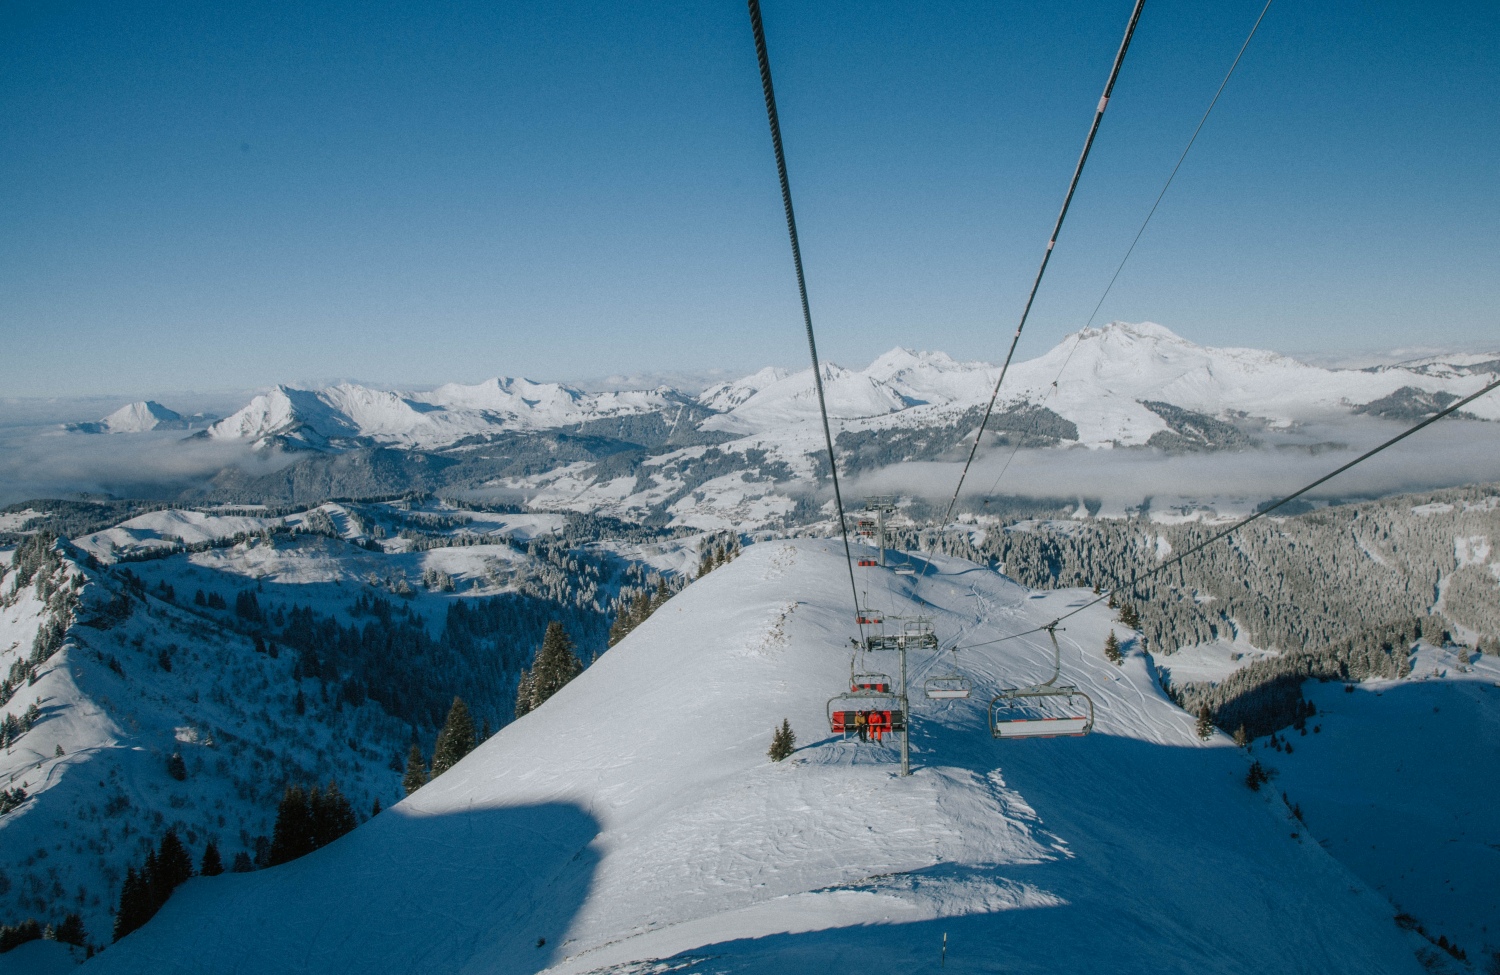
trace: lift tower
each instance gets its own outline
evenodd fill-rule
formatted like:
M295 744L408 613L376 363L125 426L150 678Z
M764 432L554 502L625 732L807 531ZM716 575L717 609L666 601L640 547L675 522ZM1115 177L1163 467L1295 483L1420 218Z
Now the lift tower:
M881 567L887 567L886 554L889 542L887 534L887 517L898 510L895 497L887 496L865 497L864 511L875 515L875 537L879 552L879 563Z

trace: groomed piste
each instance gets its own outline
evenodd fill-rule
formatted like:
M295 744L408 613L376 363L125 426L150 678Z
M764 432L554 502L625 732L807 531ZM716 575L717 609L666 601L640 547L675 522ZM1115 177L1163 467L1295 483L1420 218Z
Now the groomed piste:
M332 845L282 867L188 881L154 920L86 965L95 972L700 972L961 971L1046 972L1420 972L1409 937L1391 922L1391 907L1306 836L1274 791L1245 788L1246 757L1221 736L1202 742L1191 719L1166 698L1130 635L1102 605L1073 617L1061 633L1063 677L1097 702L1098 725L1088 738L994 741L984 711L996 689L1046 679L1053 665L1046 633L959 654L976 691L969 700L912 700L912 776L900 778L892 740L878 746L829 734L825 705L849 683L848 580L836 541L765 542L690 586L538 710L502 730L439 779ZM1032 593L986 567L935 557L916 576L869 572L869 598L890 613L930 614L942 641L975 643L1045 623L1093 596L1086 589ZM774 729L786 717L798 735L797 752L778 764L765 756ZM1100 652L1111 625L1126 645L1123 665L1110 664Z

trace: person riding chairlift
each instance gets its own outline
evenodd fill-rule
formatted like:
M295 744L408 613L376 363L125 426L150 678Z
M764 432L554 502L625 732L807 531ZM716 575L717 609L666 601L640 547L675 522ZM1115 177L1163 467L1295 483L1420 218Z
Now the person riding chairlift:
M871 712L869 719L870 728L874 736L876 743L882 743L883 735L885 732L885 715L881 712Z
M867 725L867 712L863 711L857 711L855 719L856 728L859 739L863 742L868 740L867 734L868 730Z

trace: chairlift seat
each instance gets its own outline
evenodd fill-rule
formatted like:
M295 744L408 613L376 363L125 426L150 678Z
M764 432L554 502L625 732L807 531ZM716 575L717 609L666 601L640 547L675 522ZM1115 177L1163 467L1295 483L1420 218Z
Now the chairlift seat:
M880 625L882 622L882 618L875 616L869 616L861 615L856 618L857 625Z
M873 559L860 559L857 564L861 567L876 567L879 563Z
M836 734L857 734L859 726L857 716L864 713L866 719L865 726L868 732L880 731L881 735L904 731L905 727L904 712L899 708L880 709L859 709L835 710L830 713L830 731Z
M1087 735L1091 729L1092 719L1088 716L1070 716L1021 719L1013 719L995 722L992 726L992 733L995 738L1004 739L1065 737L1077 737Z
M924 684L924 694L929 699L966 699L971 696L973 687L972 682L967 678L957 674L940 676L929 678Z

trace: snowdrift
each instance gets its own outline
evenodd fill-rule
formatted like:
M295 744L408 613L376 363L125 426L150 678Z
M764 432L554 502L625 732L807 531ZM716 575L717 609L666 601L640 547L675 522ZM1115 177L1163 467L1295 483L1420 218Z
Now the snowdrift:
M1052 654L1044 636L995 644L960 655L979 690L972 701L913 701L913 776L898 777L894 747L838 740L826 734L825 701L847 685L852 621L841 549L819 541L761 544L689 587L540 709L501 731L444 776L334 844L293 863L255 873L190 880L153 921L88 964L96 972L643 972L642 960L675 958L671 970L820 972L867 964L883 970L936 970L946 935L946 967L956 971L1265 972L1419 972L1409 939L1391 923L1391 907L1304 835L1278 798L1243 786L1246 758L1225 740L1198 741L1191 719L1167 701L1134 643L1120 668L1099 653L1111 624L1103 606L1070 619L1063 637L1063 678L1084 688L1100 706L1096 734L1084 739L994 742L983 709L994 689L1046 678ZM983 567L937 558L916 578L863 569L870 602L888 613L931 613L942 640L981 643L1048 620L1090 596L1080 589L1033 594ZM765 758L773 727L786 717L799 735L796 755L776 765ZM935 661L913 655L914 685Z

